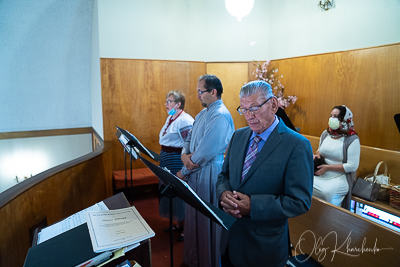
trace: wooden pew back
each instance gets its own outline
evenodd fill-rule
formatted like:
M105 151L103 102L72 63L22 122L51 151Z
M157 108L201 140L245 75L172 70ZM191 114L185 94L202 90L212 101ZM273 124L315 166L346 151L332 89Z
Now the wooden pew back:
M358 215L333 205L317 198L313 197L312 204L310 211L300 216L289 219L289 223L291 240L295 254L301 254L305 253L317 260L324 266L366 266L398 266L400 261L400 233L397 232L366 219Z
M357 171L357 177L361 177L363 178L368 174L373 173L377 164L381 161L385 161L388 167L388 172L391 176L391 180L393 184L400 184L400 151L389 150L372 147L361 145L360 163L359 167ZM314 154L318 150L319 144L319 137L307 135L304 135L310 142L312 146ZM382 173L384 169L382 166L378 173Z

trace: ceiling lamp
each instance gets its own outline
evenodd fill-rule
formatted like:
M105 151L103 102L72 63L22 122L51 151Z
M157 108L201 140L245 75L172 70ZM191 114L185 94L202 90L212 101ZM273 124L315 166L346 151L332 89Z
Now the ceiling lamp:
M225 0L225 4L226 8L231 15L237 17L237 21L241 21L241 18L249 14L251 11L254 5L254 0Z
M328 11L330 9L334 8L334 0L325 0L322 2L323 1L319 1L318 7L319 7L321 11Z

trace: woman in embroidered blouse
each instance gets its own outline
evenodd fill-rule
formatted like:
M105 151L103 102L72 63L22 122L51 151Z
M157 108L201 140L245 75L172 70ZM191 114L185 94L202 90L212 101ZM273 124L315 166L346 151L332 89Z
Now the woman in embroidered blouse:
M354 129L353 115L349 108L344 105L340 106L336 106L332 109L328 124L328 128L322 134L320 139L319 148L314 158L324 157L325 163L317 167L317 170L314 175L313 195L317 197L325 200L335 205L350 209L351 191L356 178L355 173L359 165L360 153L360 141Z
M181 152L186 136L192 128L194 120L190 115L184 112L185 100L184 94L180 91L170 91L166 96L165 104L167 113L169 114L164 125L161 130L159 136L159 142L161 146L161 153L160 167L166 167L174 176L183 166L181 159ZM172 202L173 218L176 223L173 227L172 231L181 230L182 232L177 241L183 241L183 223L185 215L185 203L179 198L175 197ZM159 212L161 217L170 218L170 202L169 198L160 195ZM161 192L166 186L160 182L159 188ZM169 232L170 230L168 226L164 231Z

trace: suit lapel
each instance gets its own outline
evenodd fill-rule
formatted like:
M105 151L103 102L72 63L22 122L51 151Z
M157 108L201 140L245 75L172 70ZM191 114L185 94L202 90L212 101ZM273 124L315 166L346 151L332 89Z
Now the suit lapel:
M264 145L262 149L257 156L246 176L244 179L241 184L245 183L257 169L268 157L275 149L278 145L283 139L281 136L281 133L285 132L285 127L281 120L279 123L275 129L274 129ZM243 163L242 163L242 169L243 167Z

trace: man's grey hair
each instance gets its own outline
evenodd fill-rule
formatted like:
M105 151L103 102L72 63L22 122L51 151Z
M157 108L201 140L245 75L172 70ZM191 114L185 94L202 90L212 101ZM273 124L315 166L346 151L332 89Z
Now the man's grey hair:
M255 94L260 93L260 97L265 97L266 100L270 97L274 96L272 89L270 84L262 80L256 80L250 82L246 84L241 88L239 96L240 98L245 97L247 97Z

